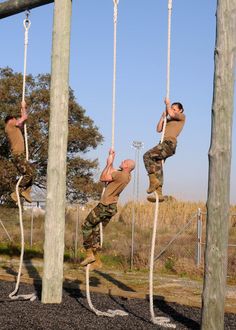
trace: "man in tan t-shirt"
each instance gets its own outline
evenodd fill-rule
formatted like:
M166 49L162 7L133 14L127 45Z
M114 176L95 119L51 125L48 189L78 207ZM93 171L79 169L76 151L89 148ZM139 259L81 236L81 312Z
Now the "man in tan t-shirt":
M176 102L171 105L169 99L165 99L166 108L161 117L157 125L157 132L162 132L164 123L165 116L167 120L163 142L151 149L146 152L143 157L145 167L149 176L149 188L147 189L147 193L150 194L156 191L160 202L164 201L164 198L162 194L163 176L162 161L171 156L175 154L176 147L177 143L177 137L182 130L185 123L185 116L183 113L184 110L182 104L178 102ZM156 198L152 196L148 196L148 201L155 202Z
M102 222L104 228L108 224L111 219L117 212L117 204L120 193L121 193L130 181L131 177L131 172L135 167L135 162L129 159L122 161L119 171L113 168L113 164L115 153L111 148L107 160L107 164L101 174L100 179L101 182L106 182L107 184L105 191L102 196L98 204L88 215L82 227L83 239L83 245L86 251L86 258L82 261L81 265L86 266L87 264L95 262L97 257L96 252L100 247L100 236L99 223Z
M21 196L25 198L28 202L32 202L30 194L31 190L31 187L33 183L33 171L32 167L26 159L25 156L25 149L24 138L22 133L21 128L28 117L27 112L27 106L25 102L26 101L22 101L21 106L21 117L17 118L13 116L8 115L5 119L5 132L9 141L11 150L11 160L16 168L19 175L23 176L22 181L21 179L20 187L19 191ZM15 190L15 186L11 186L10 188L12 192L10 197L17 203L17 198Z

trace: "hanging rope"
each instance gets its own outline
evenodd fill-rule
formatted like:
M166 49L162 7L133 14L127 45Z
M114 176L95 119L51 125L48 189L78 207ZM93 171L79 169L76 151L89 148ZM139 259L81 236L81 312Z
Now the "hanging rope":
M169 100L170 94L170 67L171 49L171 24L172 6L172 0L168 0L168 28L167 47L167 68L166 87L166 98L168 98ZM161 142L163 142L164 138L165 130L166 126L166 122L167 120L165 115L161 139Z
M29 13L27 10L26 15L26 19L23 21L23 25L25 29L24 42L24 64L23 81L22 100L23 101L25 101L26 80L27 59L28 41L28 33L31 23L28 17L29 17ZM25 147L26 159L28 162L29 158L28 145L27 128L26 123L24 123L24 131Z
M113 79L112 98L112 140L111 147L114 151L115 133L115 120L116 100L116 61L117 55L116 57L117 38L117 26L118 10L118 6L119 0L113 0L114 6L114 13L113 17L114 23L114 34L113 61Z
M149 295L150 309L151 319L152 323L157 324L163 327L168 328L176 328L175 324L170 323L170 319L166 317L156 317L154 312L153 299L153 278L154 258L155 248L156 236L157 226L159 207L159 197L157 192L155 192L156 201L155 208L155 213L154 217L153 230L151 247L150 260L149 283ZM167 58L167 69L166 92L166 98L169 98L170 92L170 58L171 42L170 44L171 38L171 24L172 4L172 0L168 0L168 35ZM163 126L161 139L161 143L163 143L166 126L166 122L167 120L165 115ZM162 161L162 168L164 165L164 161Z
M24 232L22 214L22 208L20 199L19 188L20 183L23 178L21 175L16 185L17 205L18 205L19 213L20 230L21 234L21 251L19 268L18 272L16 285L14 290L13 292L9 294L9 297L14 300L19 299L17 298L22 298L26 300L35 301L36 297L35 293L24 295L16 295L19 289L20 279L22 268L24 253ZM26 79L26 70L27 58L28 36L28 31L31 24L31 23L28 17L29 16L29 12L26 13L26 18L23 22L24 27L25 29L24 50L24 63L23 82L22 101L26 100L25 99ZM24 122L24 129L25 145L26 159L28 162L28 145L27 132L26 125Z
M126 316L129 314L124 311L122 310L114 310L108 309L107 312L103 312L96 309L93 305L91 301L89 286L89 273L90 265L89 263L86 267L86 295L89 306L92 311L98 316L105 316L109 317L120 316Z
M114 27L113 56L113 74L112 95L112 128L111 145L111 149L115 150L114 149L115 141L115 122L116 102L116 68L117 50L116 52L117 46L117 26L118 10L118 6L119 0L113 0L114 6L113 21ZM99 223L100 235L100 247L102 247L103 243L103 227L102 223ZM106 188L106 185L105 184L101 195L102 197Z
M113 77L112 98L112 137L111 147L114 151L115 131L115 117L116 95L116 55L117 33L117 24L118 10L118 6L119 0L113 0L114 6L114 13L113 17L114 23L114 40L113 61ZM92 304L90 296L89 281L89 273L90 265L89 263L86 267L86 295L88 303L90 308L96 315L101 316L113 317L117 315L122 316L126 316L129 315L125 312L121 310L107 310L107 312L102 312L96 309ZM100 247L102 247L103 243L103 226L101 222L99 223L100 235ZM104 186L103 191L101 196L103 196L106 186Z

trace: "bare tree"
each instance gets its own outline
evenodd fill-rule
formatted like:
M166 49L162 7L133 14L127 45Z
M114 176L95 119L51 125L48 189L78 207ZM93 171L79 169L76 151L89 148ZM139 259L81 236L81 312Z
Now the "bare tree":
M216 36L215 59L214 90L212 108L212 122L211 143L209 151L209 169L208 188L207 211L207 230L205 260L205 267L203 297L202 302L202 329L216 330L224 330L224 308L227 266L228 230L230 199L230 180L232 145L232 125L234 101L234 81L236 50L236 0L217 0L217 17Z

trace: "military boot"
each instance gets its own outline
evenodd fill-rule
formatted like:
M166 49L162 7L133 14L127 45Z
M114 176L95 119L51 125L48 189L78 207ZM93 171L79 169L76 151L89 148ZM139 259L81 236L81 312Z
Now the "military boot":
M86 250L86 256L84 260L79 264L82 266L86 266L88 264L95 262L96 259L93 252L92 248L90 248Z
M149 174L149 188L147 189L147 193L149 194L153 192L157 189L160 184L160 182L157 178L155 174L153 173L154 174Z
M24 197L24 198L27 202L32 203L32 199L30 194L31 192L31 187L28 187L28 188L22 191L21 192L21 196Z
M95 258L96 258L95 262L92 263L90 267L90 270L93 270L102 268L102 264L103 266L101 259L100 260L100 255L97 253L95 253Z
M165 199L165 198L162 193L162 186L159 186L156 190L156 191L158 195L159 203L164 201ZM149 202L155 203L156 201L156 196L155 194L151 196L148 196L147 199Z
M17 203L18 202L17 197L17 195L15 191L11 193L10 196L11 197L13 201Z

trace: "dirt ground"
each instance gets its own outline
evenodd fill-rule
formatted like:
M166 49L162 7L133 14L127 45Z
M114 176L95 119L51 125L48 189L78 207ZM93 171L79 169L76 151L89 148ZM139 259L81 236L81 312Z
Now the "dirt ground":
M90 273L90 280L91 298L96 308L100 310L111 308L127 310L130 316L123 317L117 316L113 318L98 317L90 311L85 294L85 274L84 270L75 265L65 263L64 269L65 279L62 305L45 305L40 302L41 290L42 260L30 260L24 263L21 279L20 293L36 292L38 299L33 302L28 301L10 300L7 295L14 290L19 260L0 257L0 329L14 329L93 329L97 328L106 329L153 329L162 328L153 325L150 321L148 294L148 273L132 272L125 273L114 270L103 268ZM199 329L202 283L172 276L161 276L154 274L154 304L156 316L166 316L170 318L172 323L176 324L177 329ZM226 300L225 329L235 329L236 319L236 286L228 286Z

